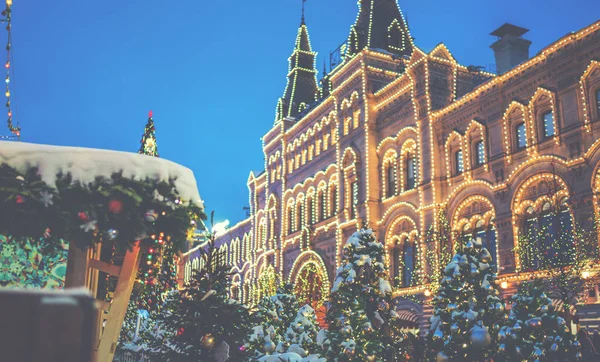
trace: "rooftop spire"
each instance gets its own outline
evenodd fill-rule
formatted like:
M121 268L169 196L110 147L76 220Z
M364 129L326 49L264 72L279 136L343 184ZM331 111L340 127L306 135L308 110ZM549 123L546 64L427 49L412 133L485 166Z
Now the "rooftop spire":
M286 117L295 117L315 100L315 95L318 89L316 75L315 60L317 53L312 51L308 30L303 15L301 24L298 30L293 53L289 58L289 71L287 76L288 80L283 97L279 99L276 112L276 123ZM304 2L307 0L302 0L303 14L304 12Z
M348 50L347 55L351 56L366 48L379 49L394 53L401 55L410 55L412 52L412 39L407 24L397 3L396 0L359 0L359 12L355 24L351 26L350 34L348 38Z

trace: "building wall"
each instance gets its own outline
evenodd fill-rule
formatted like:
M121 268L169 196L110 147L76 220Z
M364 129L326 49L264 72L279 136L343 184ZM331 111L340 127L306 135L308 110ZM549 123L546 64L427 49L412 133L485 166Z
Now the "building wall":
M477 228L494 231L497 242L497 255L500 278L511 285L519 280L519 261L513 250L521 221L530 206L537 212L547 198L557 206L567 196L575 219L598 212L600 111L596 97L600 84L600 21L551 44L533 58L500 76L470 70L456 62L443 44L426 54L416 47L410 58L399 58L365 49L330 74L332 93L298 119L288 119L274 125L262 139L266 170L259 174L251 173L248 182L251 215L218 239L218 245L227 250L235 267L236 296L247 302L256 301L264 292L257 281L268 273L274 273L282 280L294 282L305 265L315 265L326 277L321 286L325 297L341 257L341 248L345 240L365 222L376 230L378 237L386 242L392 278L402 269L394 248L403 250L406 239L413 247L420 274L427 273L426 231L439 226L439 212L443 212L453 230L470 232ZM554 136L544 139L541 116L550 111L554 120ZM522 121L526 125L527 147L517 150L516 125ZM409 154L414 156L417 174L413 188L409 187L407 172ZM424 295L427 285L413 285L399 290L398 295ZM455 152L463 150L464 171L456 175ZM483 141L483 163L475 165L477 141ZM189 269L196 254L190 253L183 259L184 271ZM325 216L321 216L321 193L325 194ZM355 181L359 187L356 203L352 186ZM554 188L549 197L548 186L551 182Z

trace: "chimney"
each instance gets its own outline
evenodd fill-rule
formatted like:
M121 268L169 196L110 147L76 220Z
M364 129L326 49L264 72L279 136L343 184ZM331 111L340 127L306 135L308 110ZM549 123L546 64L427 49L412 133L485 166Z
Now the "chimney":
M490 34L491 35L500 38L490 46L494 52L496 63L496 70L498 75L502 74L517 66L529 58L529 48L532 42L521 37L530 30L507 23L506 23Z

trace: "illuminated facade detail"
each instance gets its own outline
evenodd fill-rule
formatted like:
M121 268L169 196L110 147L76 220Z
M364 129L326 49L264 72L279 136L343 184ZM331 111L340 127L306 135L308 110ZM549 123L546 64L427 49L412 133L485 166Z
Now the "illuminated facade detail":
M308 30L303 18L297 34L294 50L289 59L289 65L288 80L283 97L279 99L277 105L275 123L281 122L285 117L294 117L306 110L307 104L313 103L318 92L315 63L317 53L312 51Z
M597 99L600 82L600 21L553 42L532 58L498 76L460 65L442 44L427 54L415 45L394 0L361 0L359 15L349 34L346 58L327 74L329 93L314 102L305 99L306 109L289 117L289 101L279 100L280 118L261 138L266 170L248 177L250 215L216 240L218 244L227 244L239 283L236 292L244 301L254 298L263 264L272 266L279 279L293 282L318 266L322 277L324 294L340 262L343 242L366 221L385 242L390 272L400 287L396 296L413 295L423 299L428 286L422 284L427 272L427 231L439 226L438 214L443 211L452 231L452 245L460 245L469 237L480 237L498 264L499 279L508 283L507 293L513 293L518 281L528 279L514 250L528 219L541 223L549 209L577 219L576 213L600 213L600 112ZM557 181L551 196L539 190L551 179ZM184 255L183 261L195 259L195 250ZM573 211L566 200L584 205Z

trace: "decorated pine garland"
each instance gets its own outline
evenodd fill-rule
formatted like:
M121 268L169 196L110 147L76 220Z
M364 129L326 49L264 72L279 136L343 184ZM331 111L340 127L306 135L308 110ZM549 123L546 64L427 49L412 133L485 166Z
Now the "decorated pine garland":
M112 243L118 249L127 247L137 240L151 240L162 234L169 245L175 251L181 250L188 238L189 231L195 229L198 221L206 218L202 209L197 205L181 199L174 185L174 178L164 182L148 178L144 179L126 178L120 173L113 173L110 178L100 176L88 183L77 181L69 174L57 174L55 185L48 185L41 178L37 168L33 167L22 173L5 164L0 164L0 234L15 236L17 241L19 237L44 238L51 244L58 245L61 239L68 240L83 248L89 247L97 242Z

